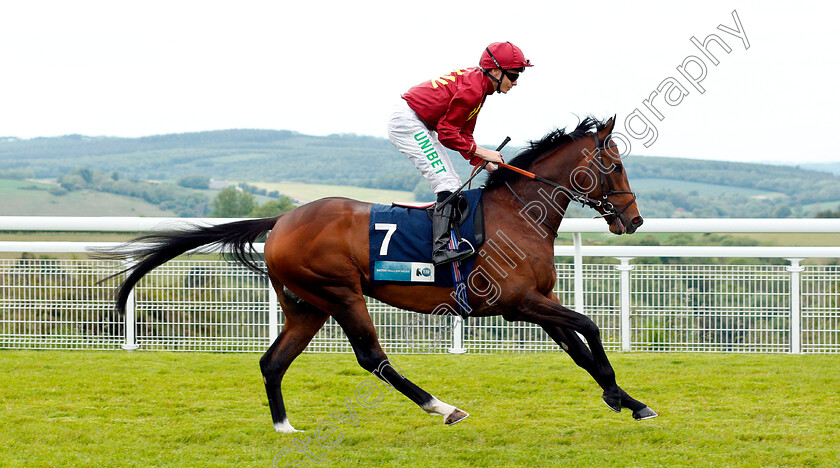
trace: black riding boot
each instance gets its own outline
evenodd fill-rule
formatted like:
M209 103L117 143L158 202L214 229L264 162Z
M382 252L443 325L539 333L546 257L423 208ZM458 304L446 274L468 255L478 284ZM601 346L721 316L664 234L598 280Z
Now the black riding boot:
M453 212L453 208L452 203L442 204L443 199L451 193L445 192L438 195L438 202L432 212L433 245L432 262L437 266L449 263L455 261L459 261L469 257L474 253L472 249L465 251L450 250L449 246L451 235L451 223Z

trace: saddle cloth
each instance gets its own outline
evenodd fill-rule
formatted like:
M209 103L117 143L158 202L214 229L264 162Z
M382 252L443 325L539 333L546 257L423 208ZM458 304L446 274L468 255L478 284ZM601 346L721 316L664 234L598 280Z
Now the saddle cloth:
M394 205L373 204L370 215L369 237L370 273L373 284L381 284L387 282L398 282L410 284L454 287L455 282L450 264L435 267L431 264L432 242L432 225L430 215L427 209ZM477 252L484 241L484 229L483 208L481 203L482 189L462 191L463 200L459 209L461 215L458 229L462 238L471 243ZM461 261L461 275L466 279L469 275L475 261L474 256ZM463 244L459 250L467 250Z

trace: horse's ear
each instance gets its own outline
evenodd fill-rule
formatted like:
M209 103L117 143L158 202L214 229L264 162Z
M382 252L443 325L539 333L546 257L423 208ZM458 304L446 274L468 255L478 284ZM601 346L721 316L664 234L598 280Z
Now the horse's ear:
M612 132L615 124L616 116L613 116L604 123L603 129L598 132L599 139L602 141L606 139Z
M609 135L610 134L611 134L614 128L615 123L616 119L616 115L615 115L609 119L606 123L605 125L605 129Z

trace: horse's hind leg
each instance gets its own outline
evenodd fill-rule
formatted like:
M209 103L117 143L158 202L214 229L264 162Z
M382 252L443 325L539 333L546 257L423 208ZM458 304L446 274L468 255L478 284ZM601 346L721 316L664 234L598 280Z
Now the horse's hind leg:
M586 370L604 390L604 401L613 411L620 412L622 407L633 411L633 417L638 420L654 418L658 415L643 403L634 399L618 386L615 381L615 372L610 368L608 372L601 372L590 350L573 330L549 325L541 326L551 338L565 350L576 364Z
M282 306L285 319L283 330L260 360L260 365L263 376L274 426L278 432L295 432L287 417L281 390L281 380L292 362L306 347L328 318L327 314L294 296L275 283L275 287Z
M444 416L444 424L451 425L457 423L468 417L468 413L439 400L410 381L396 368L389 361L378 341L376 331L368 312L363 298L357 300L341 313L334 313L333 316L347 335L359 363L362 367L374 375L402 393L428 413Z

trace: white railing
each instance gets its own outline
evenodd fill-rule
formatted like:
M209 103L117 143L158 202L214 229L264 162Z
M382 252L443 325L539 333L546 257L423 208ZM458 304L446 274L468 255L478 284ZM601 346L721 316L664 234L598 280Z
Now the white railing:
M555 247L555 256L572 258L572 264L558 263L555 293L564 304L590 315L601 327L606 348L617 350L779 352L840 352L840 266L800 265L806 258L840 258L840 247L584 246L581 241L581 232L607 232L603 220L566 219L560 232L572 232L574 245ZM263 351L276 336L282 321L275 294L265 280L238 266L218 261L174 261L154 271L136 287L126 318L113 316L110 294L117 280L98 286L94 282L119 270L119 263L90 260L18 259L0 261L0 348L76 348L247 351ZM554 350L558 347L535 325L505 322L499 318L470 319L467 324L445 317L429 317L397 310L371 299L369 307L385 349L391 352L477 352ZM233 219L0 217L0 231L86 231L137 232L171 228L189 224L225 223ZM654 219L646 221L640 232L789 232L840 233L840 219ZM656 265L631 263L632 259L645 257L754 258L786 259L786 265ZM113 242L0 242L0 252L84 253L88 248L114 246ZM310 345L308 351L351 351L341 330L331 319ZM609 257L617 264L583 264L585 257Z

